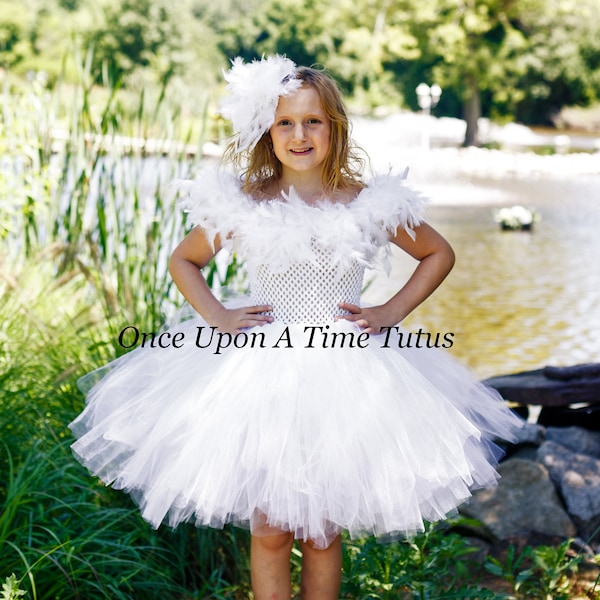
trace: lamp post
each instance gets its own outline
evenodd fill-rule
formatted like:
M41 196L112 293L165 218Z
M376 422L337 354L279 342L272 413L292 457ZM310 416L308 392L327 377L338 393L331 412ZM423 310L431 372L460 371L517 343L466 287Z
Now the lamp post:
M429 117L431 113L431 109L437 105L442 95L442 90L440 86L436 84L430 86L425 83L421 83L416 87L416 91L418 104L427 119L422 130L422 146L425 150L429 148Z

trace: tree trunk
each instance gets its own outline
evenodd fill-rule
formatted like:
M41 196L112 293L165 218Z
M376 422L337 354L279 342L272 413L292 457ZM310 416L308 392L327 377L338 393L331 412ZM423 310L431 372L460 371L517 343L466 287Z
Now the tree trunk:
M466 123L466 129L465 138L462 147L475 146L480 146L478 131L478 121L481 115L480 95L477 80L474 78L467 78L468 92L468 97L464 104L464 116Z

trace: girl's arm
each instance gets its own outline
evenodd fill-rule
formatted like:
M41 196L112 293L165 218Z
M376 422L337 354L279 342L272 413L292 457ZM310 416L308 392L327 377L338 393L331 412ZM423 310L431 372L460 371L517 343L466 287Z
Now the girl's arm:
M347 303L342 303L338 306L352 313L341 318L355 322L369 333L379 333L382 327L392 326L403 320L406 316L427 298L441 283L452 269L455 258L454 252L448 242L436 231L430 226L424 223L415 228L416 238L414 242L403 228L399 228L391 240L396 245L420 262L417 267L404 286L391 298L384 304L378 306L363 308Z
M210 326L216 326L219 330L230 333L237 333L243 328L261 325L273 321L272 317L259 314L271 310L270 306L263 305L243 307L236 309L228 309L223 306L212 293L201 272L202 268L207 265L221 248L221 242L219 236L215 236L214 247L209 243L203 230L195 227L182 241L172 253L169 263L169 271L175 284L189 303L205 320Z

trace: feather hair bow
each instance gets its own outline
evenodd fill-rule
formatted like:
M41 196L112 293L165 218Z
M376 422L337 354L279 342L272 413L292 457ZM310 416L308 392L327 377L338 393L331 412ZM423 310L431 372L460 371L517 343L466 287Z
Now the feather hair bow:
M295 78L296 66L294 62L284 56L274 55L247 63L240 57L235 58L229 71L224 74L229 94L220 104L220 114L232 122L234 132L237 136L235 143L237 152L252 150L263 135L273 124L279 97L288 95L296 91L302 85L302 81Z

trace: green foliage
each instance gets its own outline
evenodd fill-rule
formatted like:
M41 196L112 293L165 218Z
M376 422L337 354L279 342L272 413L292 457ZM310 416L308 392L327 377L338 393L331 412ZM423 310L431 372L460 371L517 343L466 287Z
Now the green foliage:
M216 532L181 526L177 531L154 532L143 520L127 496L100 485L74 459L68 447L72 440L66 426L83 407L83 399L76 386L76 378L107 359L105 325L94 323L87 282L81 273L56 280L52 267L57 255L47 252L32 256L23 268L2 264L0 299L0 440L0 574L16 574L5 581L5 594L26 591L29 598L102 598L111 599L197 597L231 598L247 592L247 533L231 530Z
M26 3L16 3L9 0L0 0L0 66L23 75L31 71L43 71L53 83L60 73L62 58L69 47L71 35L76 29L77 21L62 4L52 0L30 0Z
M165 310L176 300L169 296L165 258L183 233L183 219L166 184L173 176L187 174L194 164L186 156L195 139L202 144L202 131L184 127L165 87L157 97L142 94L134 111L122 110L119 84L114 82L100 95L94 84L91 53L77 61L81 84L68 88L72 101L65 104L62 84L50 93L43 79L34 79L22 94L5 86L0 135L0 144L6 150L0 170L1 222L5 245L0 261L0 434L0 573L5 579L4 594L26 593L29 598L98 598L245 597L248 591L248 535L236 530L214 532L181 526L177 531L152 531L126 496L96 483L71 455L68 424L82 409L83 398L75 385L78 377L113 358L118 351L114 333L123 321L151 329L163 322ZM66 134L57 143L56 130L63 127ZM159 159L147 156L151 144ZM237 270L230 268L223 277L233 277ZM123 131L136 143L123 142ZM223 273L215 272L215 284Z
M27 588L31 598L68 597L95 597L99 587L119 586L120 578L140 574L141 582L151 575L145 571L146 550L139 544L140 524L123 523L136 517L131 509L109 509L108 495L90 484L89 478L73 460L67 446L69 436L65 427L81 405L74 381L93 362L77 327L86 321L81 277L55 283L49 268L51 258L42 256L21 272L5 270L0 298L0 316L3 322L2 345L5 350L0 368L0 433L3 443L0 464L0 573L20 573L19 588ZM161 568L162 561L157 560L153 568ZM155 556L159 553L150 548L150 554ZM115 592L115 599L124 596ZM121 552L114 549L123 544ZM105 582L102 577L111 574Z
M517 554L516 550L514 546L510 546L507 552L504 562L490 556L486 563L486 568L494 575L502 578L510 584L515 593L519 593L523 585L532 575L532 571L524 566L527 558L527 554Z
M6 0L0 1L0 14L5 15L0 23L0 65L4 68L11 68L18 64L23 59L27 52L27 46L26 42L29 26L29 14L25 6Z
M477 566L470 558L476 550L463 538L457 534L446 532L441 528L428 524L424 533L403 542L382 545L373 538L354 542L346 541L344 552L344 569L342 591L345 598L357 598L389 599L396 598L434 599L466 598L492 599L497 597L493 592L477 586L474 581L473 573L477 571Z
M219 33L219 47L226 56L239 55L249 60L259 57L263 54L283 53L299 64L310 65L322 62L334 53L337 40L336 31L331 29L330 25L334 25L330 17L331 12L327 5L317 0L305 0L302 4L291 0L268 0L267 2L257 3L256 10L239 13L229 13L224 19L219 15L213 23Z
M415 43L405 21L406 13L379 2L364 2L358 10L356 3L346 0L332 5L313 0L306 0L300 3L289 0L267 0L254 9L230 13L225 16L215 15L213 25L219 33L219 47L226 56L239 55L249 60L271 52L285 54L299 64L326 66L347 93L366 105L398 101L398 91L394 87L391 76L383 67L391 51L404 57L412 55ZM394 22L388 19L390 14L394 15Z
M583 559L582 555L574 555L569 552L573 540L567 540L556 547L545 546L533 547L527 547L518 555L514 546L510 546L503 561L489 556L485 566L492 574L502 578L510 584L517 598L546 600L550 599L559 600L569 600L571 586L569 577L576 573L579 564Z
M530 123L549 122L564 105L588 105L600 100L600 17L596 0L580 0L575 11L572 0L474 0L467 2L456 0L344 0L330 4L314 0L228 0L216 3L205 0L183 0L175 4L166 0L102 0L30 0L26 8L6 0L0 0L0 65L22 74L43 70L52 85L66 72L69 82L77 77L76 66L69 62L62 68L62 57L73 42L97 48L93 56L95 80L100 84L102 69L113 72L131 90L157 88L167 77L175 80L191 111L197 108L194 99L199 90L215 86L228 59L237 54L249 59L271 52L285 53L300 64L325 64L356 102L369 108L385 103L417 108L414 90L419 81L438 82L445 90L435 114L462 116L463 103L479 95L483 114L495 118L512 117Z
M578 4L575 12L569 0L547 4L545 10L540 12L531 11L523 15L523 26L528 33L528 54L521 58L522 72L516 84L522 91L522 96L517 103L505 105L499 103L498 109L510 112L520 121L538 123L552 123L557 112L565 105L589 105L600 100L600 16L596 0L584 0Z
M181 24L175 12L176 4L161 0L128 0L117 4L105 2L99 15L99 21L90 28L84 37L84 43L95 48L94 60L96 67L106 62L120 79L138 69L151 68L157 81L162 81L167 74L171 74L178 66L175 56L182 51L181 45L182 37Z

